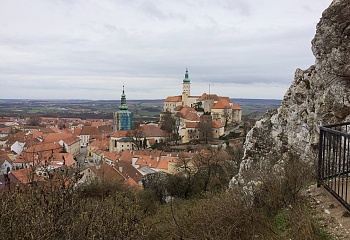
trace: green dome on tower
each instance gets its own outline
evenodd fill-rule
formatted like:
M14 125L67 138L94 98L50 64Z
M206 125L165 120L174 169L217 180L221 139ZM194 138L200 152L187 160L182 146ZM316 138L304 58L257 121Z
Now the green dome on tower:
M123 89L121 97L121 105L119 106L119 110L127 110L128 108L128 106L126 104L126 96L124 90L124 86L123 84Z
M189 74L188 73L188 69L186 68L185 78L183 79L183 83L190 83L190 80L188 76Z

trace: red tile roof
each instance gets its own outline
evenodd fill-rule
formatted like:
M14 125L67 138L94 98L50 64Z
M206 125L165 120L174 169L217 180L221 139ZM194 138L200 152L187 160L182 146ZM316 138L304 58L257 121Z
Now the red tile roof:
M197 114L196 110L194 108L190 107L183 107L181 111L179 113L181 117L187 120L192 121L200 121L200 117Z
M80 142L80 138L79 137L75 137L74 136L67 138L63 140L67 145L71 145L77 142Z
M201 101L208 99L213 99L214 101L218 101L219 99L219 97L215 94L209 94L211 95L204 93L203 93L201 97L198 99Z
M160 128L159 126L151 125L143 125L142 127L141 125L141 130L146 136L147 137L163 137L167 136L167 132L161 129Z
M228 100L224 98L220 98L218 102L211 108L214 109L220 109L231 108L231 107L228 101L226 101Z
M98 140L96 140L89 144L90 147L97 147L101 149L104 149L109 147L109 141L107 140L102 141Z
M133 132L132 130L118 130L120 131L116 131L112 136L111 134L111 137L120 138L132 136Z
M38 180L44 180L43 178L38 176L31 168L23 168L25 169L14 170L10 171L10 173L18 182L26 184L26 183L30 183L32 179L33 180L35 181ZM33 175L33 176L30 175L34 174Z
M53 151L58 151L62 150L62 147L58 142L54 143L44 143L38 142L38 143L28 148L25 152L30 153L38 153L48 151L52 152Z
M237 103L234 103L232 109L235 110L241 110L241 109Z
M53 154L50 160L45 162L45 159L42 160L41 163L43 165L47 164L48 165L59 167L65 166L69 167L73 167L75 164L74 156L72 154L68 153L57 153Z
M96 166L91 166L90 168L100 179L104 180L113 179L124 180L124 177L113 167L106 163L103 163L103 164Z
M85 135L96 136L100 134L100 132L99 132L97 127L89 126L83 126L81 131L80 135Z
M129 163L122 161L116 161L115 164L115 168L127 181L130 177L131 178L136 182L137 182L141 181L142 177L142 174L133 166Z
M222 96L219 98L224 99L229 103L232 103L232 100L228 97L224 97Z
M114 161L119 159L121 155L114 152L104 152L104 158L106 159L110 159L108 160Z
M220 121L216 120L212 122L212 128L221 128L225 126L220 122Z
M182 96L168 96L166 100L165 98L165 102L181 102L182 100Z
M44 142L46 143L59 142L61 140L67 139L72 137L73 136L72 134L62 133L50 133L44 136Z

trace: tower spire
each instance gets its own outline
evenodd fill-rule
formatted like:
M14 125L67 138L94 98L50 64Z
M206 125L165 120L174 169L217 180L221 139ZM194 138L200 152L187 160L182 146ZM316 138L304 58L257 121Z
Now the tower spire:
M126 104L126 97L124 88L124 84L123 83L123 88L121 98L121 105L119 107L120 110L127 110L128 108L128 106Z
M185 78L183 79L183 83L190 83L189 74L188 73L188 69L186 66Z

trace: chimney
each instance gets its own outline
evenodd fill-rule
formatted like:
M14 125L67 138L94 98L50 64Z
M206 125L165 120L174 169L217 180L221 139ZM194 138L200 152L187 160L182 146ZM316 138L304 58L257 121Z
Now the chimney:
M101 169L101 165L96 165L96 169L98 170Z
M121 172L122 174L123 168L122 166L121 166L119 166L119 172Z
M157 158L157 162L159 162L159 155Z

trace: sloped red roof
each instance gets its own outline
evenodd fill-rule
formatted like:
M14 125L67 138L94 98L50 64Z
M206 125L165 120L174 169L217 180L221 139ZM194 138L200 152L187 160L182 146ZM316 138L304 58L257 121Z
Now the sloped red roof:
M79 137L75 137L74 136L64 139L64 141L67 145L71 145L75 143L80 141L80 138Z
M90 169L99 177L104 180L111 179L125 180L124 179L124 177L113 167L106 163L103 163L103 164L96 166L91 166Z
M62 150L62 146L57 142L53 143L44 143L38 142L38 143L30 147L25 151L28 153L37 153L41 152L48 151Z
M111 160L112 161L118 160L121 155L114 152L104 152L104 158L107 159Z
M226 101L228 100L224 98L220 98L218 102L211 108L214 109L220 109L231 108L231 107L228 101Z
M109 141L107 140L102 141L100 140L96 140L89 144L90 147L97 147L101 149L103 149L107 147L108 149L109 145Z
M232 100L228 97L224 97L222 96L219 98L224 99L229 103L232 103Z
M197 114L196 110L194 108L190 107L183 107L181 111L179 113L181 117L187 120L192 121L200 121L200 117Z
M131 178L136 182L137 182L141 181L142 177L142 174L133 166L129 163L122 161L116 161L115 163L115 167L118 172L127 180L130 178Z
M83 126L81 131L80 135L85 135L96 136L101 132L99 132L97 127L89 126Z
M132 155L130 151L126 150L122 152L120 158L120 160L131 164L132 162Z
M116 131L113 135L110 136L113 137L120 138L125 137L132 136L133 132L132 130L120 130Z
M177 111L182 111L180 110L184 107L182 106L177 106L177 108L176 106L174 110Z
M46 164L59 167L65 166L70 167L74 166L75 162L74 157L72 154L68 153L54 153L51 158L48 162L45 162L45 158L44 160L43 158L41 162L43 166L44 165Z
M143 125L142 127L141 125L141 130L146 136L147 137L163 137L167 136L167 135L166 131L162 130L159 126L151 125Z
M182 100L182 96L168 96L165 100L165 102L181 102Z
M234 103L232 109L235 110L241 110L241 109L237 103Z
M10 171L10 173L18 182L26 184L26 183L30 183L30 179L33 179L34 181L39 180L44 180L44 178L40 177L30 168L23 168L25 169L14 170ZM30 175L32 175L33 173L34 177Z
M213 99L214 101L218 101L219 99L219 97L215 94L209 94L211 95L204 93L203 93L201 97L198 99L201 101L208 99Z
M220 122L220 121L216 120L212 122L212 128L221 128L225 126Z
M69 138L73 136L72 134L62 133L50 133L45 136L44 137L44 141L45 143L60 142L58 141L63 140Z
M77 128L73 130L75 131L72 133L76 136L82 135L81 134L82 129L81 128Z
M93 126L102 126L102 122L99 121L95 122L97 121L93 122L90 124Z

